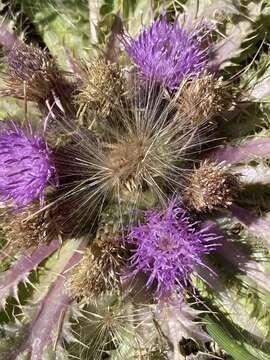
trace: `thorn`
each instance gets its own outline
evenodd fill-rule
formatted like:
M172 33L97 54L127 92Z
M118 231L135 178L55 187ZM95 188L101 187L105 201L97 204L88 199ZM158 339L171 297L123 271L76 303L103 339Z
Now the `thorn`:
M18 303L19 305L20 303L20 302L18 294L18 288L16 285L14 288L13 286L12 293L14 295L12 295L14 298Z

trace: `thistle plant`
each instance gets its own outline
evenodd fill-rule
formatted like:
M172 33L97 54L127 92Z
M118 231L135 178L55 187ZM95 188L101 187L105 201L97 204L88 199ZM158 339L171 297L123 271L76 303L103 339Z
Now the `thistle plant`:
M269 4L265 1L178 2L138 1L98 2L40 2L24 1L0 4L0 40L3 50L0 90L0 227L1 241L0 306L0 360L30 359L35 360L57 359L114 360L203 359L214 358L236 360L269 360L269 299L270 295L269 272L270 229L269 212L269 71L267 22L269 18Z

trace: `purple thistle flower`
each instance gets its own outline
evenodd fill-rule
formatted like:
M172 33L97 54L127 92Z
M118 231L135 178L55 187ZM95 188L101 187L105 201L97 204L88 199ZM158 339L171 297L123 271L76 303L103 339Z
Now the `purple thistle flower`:
M169 24L166 17L160 17L151 24L150 29L143 28L137 39L133 39L130 35L123 35L121 39L129 56L138 67L144 79L166 85L171 92L178 87L184 77L192 78L198 75L202 70L206 69L211 47L207 42L206 38L211 30L203 21L199 22L193 30L189 31L184 26L180 27L178 21L178 16L173 23Z
M206 228L198 230L198 223L190 223L185 211L181 208L175 207L175 199L170 201L168 208L163 213L153 210L147 211L145 214L146 223L133 228L126 241L131 243L135 246L134 253L130 259L130 263L132 271L132 275L136 275L139 271L150 275L146 285L148 289L154 281L157 282L157 295L160 297L167 296L175 292L177 289L185 287L191 284L191 274L199 276L196 272L195 266L205 266L201 260L201 256L208 253L216 248L214 241L219 238L213 234L208 233Z
M44 202L44 194L46 185L50 181L55 185L55 168L51 163L48 149L42 136L38 134L33 134L31 127L28 136L21 128L11 120L5 127L3 122L0 126L0 200L11 205L15 208L24 207L38 197L39 197L42 206Z

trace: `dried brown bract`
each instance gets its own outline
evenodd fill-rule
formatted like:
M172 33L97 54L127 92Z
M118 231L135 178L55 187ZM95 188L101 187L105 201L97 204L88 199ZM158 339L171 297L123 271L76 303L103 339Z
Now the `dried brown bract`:
M90 64L85 65L83 75L84 73L83 83L75 97L75 102L78 104L79 108L78 114L80 118L87 127L91 127L91 124L99 117L103 117L109 115L112 110L120 103L124 90L124 78L117 64L110 64L101 59L95 61Z
M190 178L188 186L184 194L185 199L196 211L203 212L213 211L214 209L227 207L231 205L235 195L239 187L239 183L237 177L229 173L228 169L221 164L212 163L209 161L204 161L199 168L194 171Z
M75 267L70 270L66 283L66 287L68 292L72 298L79 300L84 303L89 303L95 300L97 296L106 293L120 289L120 274L127 261L129 253L125 243L119 238L119 233L115 232L112 226L105 226L104 228L99 230L95 239L91 246L84 251L83 259Z
M7 242L2 252L8 256L17 255L18 252L30 248L34 248L51 241L56 237L57 231L53 220L50 213L47 211L39 212L39 207L31 205L18 212L12 214L8 213L3 216L3 229Z
M226 83L221 80L216 78L213 74L209 74L204 72L192 81L185 82L177 99L177 106L179 114L184 121L193 125L201 125L211 121L222 112L229 109L232 103L232 99L228 92Z

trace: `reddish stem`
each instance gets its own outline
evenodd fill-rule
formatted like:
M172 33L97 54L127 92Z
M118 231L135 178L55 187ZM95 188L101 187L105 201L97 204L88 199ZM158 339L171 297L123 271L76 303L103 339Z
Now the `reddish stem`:
M44 351L48 345L53 339L56 332L61 329L62 322L64 318L67 307L70 304L71 300L66 293L64 285L65 283L65 273L77 263L82 258L82 253L75 252L69 260L62 273L57 278L51 287L48 293L42 302L42 304L36 319L32 322L28 328L28 333L27 340L18 351L17 354L31 348L31 356L30 360L44 360ZM85 247L86 243L85 241L78 241L78 249L81 249Z
M34 269L45 259L55 251L60 245L59 240L54 240L48 245L43 245L33 251L32 249L27 250L15 264L12 268L0 274L0 304L3 306L8 296L17 296L17 287L20 282L26 280L29 273Z
M8 30L8 26L4 23L3 22L0 26L0 43L5 47L8 49L11 49L16 41L17 41L17 37L12 33Z
M209 157L211 161L222 162L226 162L232 164L244 161L248 161L254 158L259 157L264 157L270 155L270 142L269 138L265 137L266 138L255 138L244 143L245 144L234 145L236 146L231 145L227 145L211 153Z

